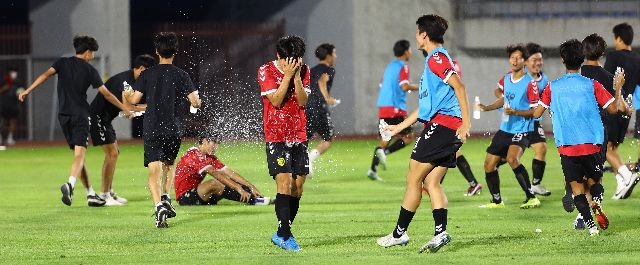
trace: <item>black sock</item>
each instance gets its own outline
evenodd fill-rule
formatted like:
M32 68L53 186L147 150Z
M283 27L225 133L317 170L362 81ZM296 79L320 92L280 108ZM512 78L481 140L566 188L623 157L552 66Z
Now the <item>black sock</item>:
M468 162L465 157L462 155L456 158L456 164L461 173L468 182L471 187L475 187L478 183L472 171Z
M546 162L541 160L533 159L532 162L532 168L533 176L532 185L539 185L542 181L546 165Z
M370 168L373 172L377 172L377 167L379 163L379 159L376 154L376 151L379 149L381 149L381 147L376 147L374 150L373 158L372 163Z
M522 189L525 193L527 199L534 198L535 196L531 191L531 184L530 182L528 173L525 167L521 164L521 165L514 169L513 170L514 173L516 178Z
M395 238L399 238L406 232L411 221L415 213L416 212L411 212L401 207L400 213L398 219L396 228L393 231L393 237Z
M486 175L486 182L490 192L492 196L492 202L498 204L502 202L500 192L500 183L499 174L497 170L495 171L485 173Z
M278 237L282 237L286 240L291 236L290 223L290 200L291 196L283 194L276 194L275 208L276 216L278 220L279 225L277 233Z
M221 193L221 197L226 199L235 201L240 202L241 200L241 196L239 192L234 189L225 186L225 187L222 194Z
M170 199L169 195L165 194L161 195L161 201L169 201L170 203Z
M576 207L582 216L585 223L588 228L596 227L594 222L591 214L587 199L585 194L581 194L574 197L574 203Z
M593 185L592 185L590 189L590 192L592 196L592 200L597 202L600 203L601 203L604 197L604 189L601 183L597 183Z
M435 229L434 236L446 231L447 221L447 216L448 210L444 208L439 208L441 209L434 209L432 212L433 217L435 224Z
M299 207L299 203L301 198L291 196L290 201L290 218L292 224L298 212Z
M399 139L385 149L385 154L390 154L401 149L406 146L406 144L403 139Z

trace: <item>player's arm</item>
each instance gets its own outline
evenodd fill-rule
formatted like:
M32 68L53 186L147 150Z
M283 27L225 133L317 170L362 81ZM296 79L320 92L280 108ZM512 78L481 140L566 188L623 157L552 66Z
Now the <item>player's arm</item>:
M545 110L548 109L551 103L551 91L550 84L547 84L546 88L544 89L539 101L538 101L533 114L533 118L537 118L541 117Z
M56 70L52 67L51 67L37 77L35 81L24 91L18 96L18 99L22 102L24 102L25 97L31 93L34 89L43 83L50 77L55 74L56 74Z
M401 86L401 89L404 91L415 91L419 89L419 86L414 84L407 83L403 83Z
M107 101L121 110L125 112L125 114L126 114L132 110L132 107L129 105L125 105L103 85L101 85L98 89L99 93L101 93Z
M503 95L502 89L498 87L498 88L495 89L494 92L495 97L498 98L502 97Z
M499 108L503 107L504 103L504 98L501 94L501 96L494 101L494 102L489 105L480 104L478 105L482 111L490 111L495 110Z
M541 117L546 109L546 108L540 105L538 105L534 110L533 116L531 117L536 118L537 118Z
M389 131L392 136L396 135L406 128L412 125L416 122L417 122L418 114L418 110L416 109L402 122L396 125L389 125L383 129L386 131Z
M241 195L241 201L245 203L247 203L251 197L251 194L245 191L242 187L242 186L237 183L228 177L224 172L216 170L212 167L208 169L207 168L207 173L222 183L222 184L235 190Z
M328 91L327 84L329 80L329 76L327 73L323 73L320 77L318 81L318 86L322 95L325 100L327 104L332 106L336 104L336 102L335 98L331 97Z
M630 116L632 111L630 107L626 103L623 99L622 94L622 88L625 82L624 69L623 69L615 75L613 81L615 92L614 98L614 102L605 107L605 110L610 114L622 113L626 113ZM595 87L596 91L599 91L599 88L603 86L599 83L595 83Z
M138 91L128 91L130 92L124 91L124 98L128 103L132 104L136 104L140 102L144 94L142 92Z
M196 108L200 108L201 106L201 99L200 101L198 90L191 92L187 97L192 107Z
M283 61L282 70L284 73L284 77L278 88L277 88L275 92L265 95L269 101L274 107L279 108L284 100L286 96L291 80L295 73L296 60L292 58L287 58Z
M294 92L296 95L296 101L299 106L305 106L308 100L308 93L306 85L308 85L308 76L309 78L308 68L306 68L307 73L305 73L305 80L307 80L306 84L304 84L301 71L302 71L302 58L298 58L297 63L297 69L294 76Z
M252 189L252 194L256 197L262 197L262 195L260 191L251 183L239 174L232 169L228 167L225 167L223 171L229 178L238 183L242 185L247 186Z
M456 134L462 142L465 142L467 137L469 136L470 124L470 119L466 89L464 85L461 81L457 74L452 74L448 80L449 85L452 87L461 109L462 119L462 125L457 129Z

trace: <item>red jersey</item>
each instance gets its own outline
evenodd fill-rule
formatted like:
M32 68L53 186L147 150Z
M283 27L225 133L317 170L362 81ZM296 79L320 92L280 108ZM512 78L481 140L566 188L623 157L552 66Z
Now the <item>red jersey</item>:
M306 118L304 106L299 106L296 101L294 78L290 82L289 89L280 107L274 107L268 99L266 95L276 92L284 77L284 73L277 66L275 61L271 61L261 66L258 72L258 80L261 90L261 94L264 106L263 113L263 125L266 142L304 142L307 140L306 129ZM310 83L310 73L308 65L302 65L301 71L303 88L307 94L311 94Z
M187 191L197 187L205 177L208 169L212 168L218 171L222 171L225 169L225 165L214 155L206 155L201 153L197 147L192 147L186 151L184 155L180 159L176 167L174 184L175 188L176 198L179 198Z

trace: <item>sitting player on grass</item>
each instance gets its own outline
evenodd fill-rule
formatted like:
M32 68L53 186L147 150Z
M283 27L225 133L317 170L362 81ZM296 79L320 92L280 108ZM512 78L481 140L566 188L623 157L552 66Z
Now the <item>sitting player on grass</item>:
M176 167L175 179L174 183L176 196L178 202L180 206L197 205L215 205L222 199L226 199L246 203L250 205L268 205L272 202L269 197L263 197L259 190L252 184L240 175L230 168L224 165L214 154L218 147L219 141L217 137L209 133L205 133L198 138L198 146L190 148L180 159ZM214 179L203 181L207 174L211 175Z

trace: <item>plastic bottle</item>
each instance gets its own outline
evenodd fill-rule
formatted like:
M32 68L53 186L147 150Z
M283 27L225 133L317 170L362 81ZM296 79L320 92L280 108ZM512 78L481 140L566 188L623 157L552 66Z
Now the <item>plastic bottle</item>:
M381 118L379 125L379 130L381 137L383 141L387 141L391 140L392 136L391 133L385 130L384 129L389 125L382 119Z
M503 107L502 116L502 122L508 122L509 120L509 116L511 115L506 114L504 110L505 109L510 107L509 102L505 99Z
M474 102L473 114L473 118L478 120L479 119L480 119L481 114L481 110L479 104L480 106L480 101L479 96L476 96Z

